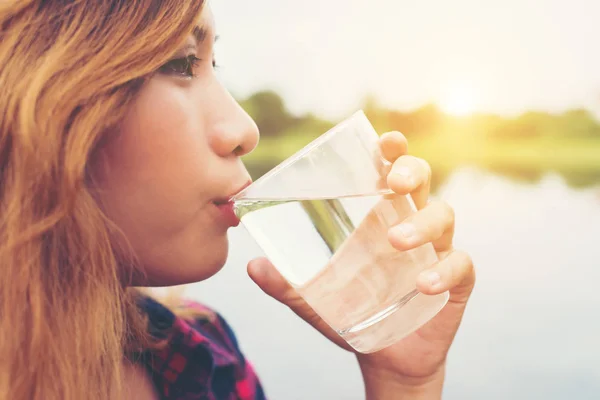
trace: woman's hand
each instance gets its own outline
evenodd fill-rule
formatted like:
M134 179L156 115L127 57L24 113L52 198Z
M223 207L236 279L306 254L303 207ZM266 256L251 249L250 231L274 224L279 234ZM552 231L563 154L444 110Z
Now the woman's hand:
M428 202L431 177L430 167L425 161L407 154L407 141L400 132L391 132L381 136L382 155L393 164L387 179L390 189L399 194L411 194L418 211L399 225L389 229L389 241L397 250L408 250L429 242L434 243L440 262L420 274L417 281L417 289L428 296L450 291L450 301L432 320L410 335L393 345L372 354L356 354L365 380L368 398L396 398L401 394L415 398L440 398L444 375L445 359L460 323L475 282L475 274L470 257L464 252L454 249L452 243L455 222L453 210L445 203L437 201ZM351 347L321 319L284 279L267 259L261 258L248 263L248 274L264 292L291 308L297 314L338 345L350 351Z

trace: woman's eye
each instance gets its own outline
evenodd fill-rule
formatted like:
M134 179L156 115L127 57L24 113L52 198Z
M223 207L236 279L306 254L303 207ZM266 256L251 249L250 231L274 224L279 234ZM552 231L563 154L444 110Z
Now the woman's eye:
M200 60L195 55L191 55L186 57L175 59L168 62L160 68L160 72L167 74L191 78L195 76L194 69Z

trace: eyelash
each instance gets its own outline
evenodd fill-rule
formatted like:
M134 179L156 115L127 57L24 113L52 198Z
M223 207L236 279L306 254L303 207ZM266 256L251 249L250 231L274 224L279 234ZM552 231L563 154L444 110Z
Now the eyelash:
M188 55L190 56L175 59L168 62L160 68L160 72L173 75L189 78L193 78L196 76L194 70L199 64L202 60L194 55ZM219 67L213 58L212 65L214 69L218 69Z

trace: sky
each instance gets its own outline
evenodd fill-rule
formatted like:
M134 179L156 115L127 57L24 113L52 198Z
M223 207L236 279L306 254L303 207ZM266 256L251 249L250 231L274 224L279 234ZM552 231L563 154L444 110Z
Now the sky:
M367 95L373 95L384 105L404 110L410 110L432 101L451 113L489 112L514 116L528 110L558 112L577 107L588 107L600 117L600 53L597 42L600 37L600 1L594 0L418 0L301 0L210 0L220 37L216 50L220 77L234 95L240 99L258 90L274 89L282 95L291 111L300 114L308 111L330 118L342 118L356 110Z

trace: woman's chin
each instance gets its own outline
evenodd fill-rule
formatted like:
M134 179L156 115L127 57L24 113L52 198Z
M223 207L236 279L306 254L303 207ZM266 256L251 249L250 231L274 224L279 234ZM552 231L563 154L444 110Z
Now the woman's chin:
M222 270L226 263L228 255L227 249L224 250L220 249L215 249L215 251L196 261L193 266L191 265L184 270L180 270L181 272L179 284L188 284L203 281L215 275Z
M192 254L181 254L180 257L172 257L168 260L162 260L161 265L146 266L146 277L145 282L140 282L139 286L165 287L190 284L203 281L217 274L223 268L226 263L228 255L228 246L226 240L214 245L210 251L206 247Z
M225 265L227 260L227 254L221 259L216 259L201 265L198 276L193 279L192 282L196 282L205 280L215 275L221 271Z
M229 246L227 235L224 236L210 242L200 248L196 249L195 253L190 254L187 261L177 269L181 274L179 278L182 282L179 284L184 284L193 283L206 280L221 271L227 261Z

